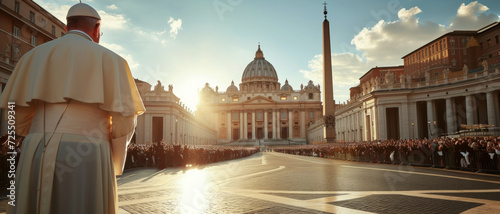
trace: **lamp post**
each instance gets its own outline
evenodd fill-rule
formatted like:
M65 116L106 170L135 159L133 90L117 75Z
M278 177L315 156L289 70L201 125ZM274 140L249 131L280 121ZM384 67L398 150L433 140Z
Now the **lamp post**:
M432 134L433 136L432 131L430 127L430 125L431 123L429 119L428 121L428 133L430 134L429 137L430 138L432 138Z
M435 136L436 138L438 134L437 131L437 125L436 121L433 121L434 127L434 135L437 135Z

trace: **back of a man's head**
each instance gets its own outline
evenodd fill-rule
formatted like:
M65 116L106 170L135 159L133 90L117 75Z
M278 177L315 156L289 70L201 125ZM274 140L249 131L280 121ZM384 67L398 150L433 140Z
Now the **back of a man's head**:
M99 22L100 20L97 19L92 17L76 16L72 17L68 17L67 20L67 29L70 30L81 30L86 32L88 31L92 31L96 26Z

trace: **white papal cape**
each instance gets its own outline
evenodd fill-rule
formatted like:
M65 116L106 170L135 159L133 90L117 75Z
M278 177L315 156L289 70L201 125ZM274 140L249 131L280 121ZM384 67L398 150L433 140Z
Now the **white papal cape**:
M16 206L10 208L9 213L117 213L117 194L115 175L121 174L124 166L127 145L132 137L136 123L136 117L145 111L143 104L126 61L115 53L95 43L83 32L71 31L62 37L39 46L24 55L14 70L0 98L0 107L7 108L8 102L15 102L16 133L26 137L23 143L16 176Z

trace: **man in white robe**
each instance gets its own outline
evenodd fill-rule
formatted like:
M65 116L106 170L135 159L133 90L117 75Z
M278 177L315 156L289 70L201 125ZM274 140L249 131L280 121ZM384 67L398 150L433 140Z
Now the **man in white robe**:
M0 97L0 107L7 108L9 102L15 103L16 134L26 137L23 142L20 159L16 175L16 206L9 209L9 213L116 213L118 208L115 176L122 173L126 155L127 145L133 136L137 115L142 114L145 110L126 60L113 52L99 45L100 33L100 17L96 10L84 3L79 3L69 9L67 17L67 35L37 47L27 53L20 59Z

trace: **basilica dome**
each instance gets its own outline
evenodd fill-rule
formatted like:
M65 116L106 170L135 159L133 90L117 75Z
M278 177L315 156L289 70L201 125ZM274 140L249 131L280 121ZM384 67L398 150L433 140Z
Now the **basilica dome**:
M276 71L271 63L270 63L266 60L265 59L259 45L253 61L248 64L243 73L242 78L242 83L248 82L261 81L272 82L276 82L278 81L278 77Z

